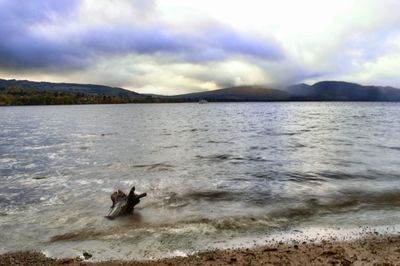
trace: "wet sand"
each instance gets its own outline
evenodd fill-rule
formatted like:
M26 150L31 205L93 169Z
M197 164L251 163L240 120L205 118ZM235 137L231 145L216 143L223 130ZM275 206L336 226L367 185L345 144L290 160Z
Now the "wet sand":
M95 262L81 258L67 259L59 259L47 258L43 254L35 252L17 252L0 255L0 265L102 265L196 265L400 265L400 235L381 235L377 233L373 233L369 236L349 241L339 242L332 241L310 242L305 242L275 243L251 248L220 250L215 250L204 252L186 257L176 257L150 261L117 261Z

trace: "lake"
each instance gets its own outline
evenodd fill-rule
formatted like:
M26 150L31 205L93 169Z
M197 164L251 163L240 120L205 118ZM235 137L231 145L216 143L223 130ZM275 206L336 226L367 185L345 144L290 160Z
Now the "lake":
M142 104L114 105L0 107L0 251L38 249L52 256L77 256L88 250L96 259L123 258L141 259L185 254L214 247L226 247L259 241L277 233L325 228L353 229L361 226L395 228L400 222L400 103L307 102L277 103ZM137 207L133 215L112 220L105 219L111 205L110 194L118 188L128 192L133 184L138 191L149 194Z

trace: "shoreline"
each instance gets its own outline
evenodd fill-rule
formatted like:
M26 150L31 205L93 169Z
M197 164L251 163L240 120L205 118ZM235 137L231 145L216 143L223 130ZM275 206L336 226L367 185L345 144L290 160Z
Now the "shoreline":
M93 262L90 259L86 260L80 257L76 258L58 259L46 257L43 253L31 251L25 251L11 252L0 255L0 265L93 265L97 266L114 265L193 265L195 264L206 265L307 265L311 264L316 265L400 265L400 234L381 234L377 232L372 232L367 236L343 241L327 240L303 242L298 241L269 243L265 245L248 248L230 249L218 249L202 252L184 257L173 257L154 260L134 261L136 260L120 260Z

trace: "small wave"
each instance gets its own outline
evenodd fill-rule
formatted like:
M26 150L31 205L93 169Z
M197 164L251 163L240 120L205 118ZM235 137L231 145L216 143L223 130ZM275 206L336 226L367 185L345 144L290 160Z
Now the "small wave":
M203 219L199 221L199 222L211 225L213 227L218 230L232 230L253 229L261 227L265 228L265 229L269 228L270 229L282 227L282 223L277 220L270 217L264 216L259 217L253 216L240 216L238 217L227 217L215 219Z
M293 136L299 133L293 132L284 132L280 133L276 133L271 135L280 136Z
M203 191L194 191L179 195L176 193L171 193L165 197L162 203L155 205L171 208L179 208L184 207L191 204L195 205L201 202L211 202L209 203L218 202L238 202L247 203L253 206L263 206L272 200L272 195L270 191L253 191L250 193L246 191L238 191L216 190L205 190ZM236 177L234 180L237 181Z
M95 239L95 238L100 236L107 235L108 233L104 231L99 231L88 229L83 229L78 231L61 234L53 236L49 239L49 242L68 241L86 240Z
M211 202L217 202L242 201L245 196L243 192L234 192L224 191L194 191L183 194L180 195L174 192L169 193L165 195L161 201L156 203L156 202L146 206L153 206L157 208L179 209L186 207L190 205L197 205L200 201Z
M268 150L268 147L262 147L256 146L252 146L248 149L253 150Z
M118 135L118 133L116 132L111 132L109 133L102 133L99 135L103 137L106 136Z
M391 191L374 193L365 191L343 191L338 196L327 201L322 201L322 199L314 198L309 198L308 200L304 201L302 205L291 208L282 208L271 213L272 216L293 220L300 220L314 216L318 214L331 213L336 213L346 211L354 211L365 208L377 208L382 209L382 206L387 206L391 208L395 206L400 208L400 191Z
M18 161L14 158L0 158L0 163L3 164L13 165L17 163Z
M249 156L244 159L251 162L267 162L272 160L268 160L264 158L261 156Z
M178 195L177 193L172 192L166 195L161 202L154 205L161 207L165 207L175 209L185 207L191 204L198 204L195 202L204 201L214 202L229 201L238 201L243 196L242 193L237 193L226 191L192 191L194 192L189 192L182 195Z
M35 176L37 177L33 177L33 179L38 180L48 179L50 177L46 176Z
M366 180L371 179L375 179L380 176L380 175L374 172L360 174L344 173L346 172L336 171L320 171L322 172L310 173L310 175L313 175L322 179L326 179L326 178L330 179L339 180L345 180L360 179L364 179Z
M291 181L302 183L310 181L331 182L330 179L335 180L371 180L383 178L386 180L393 179L398 180L400 177L400 175L396 173L384 173L382 172L369 170L369 171L361 173L348 173L340 171L328 171L306 172L300 172L294 171L281 173L277 172L273 173L273 174L282 178L287 178ZM342 164L346 163L351 164L363 165L366 164L362 162L344 161L339 160L338 162Z
M392 190L379 192L361 191L355 190L344 190L342 193L344 194L346 199L352 203L350 204L367 204L371 206L385 205L388 206L396 206L400 207L400 191L396 190Z
M292 146L295 148L303 148L307 147L307 146L301 143L296 143Z
M312 181L322 182L326 182L326 178L325 180L323 173L322 175L318 173L312 173L294 172L288 172L290 173L286 173L286 176L290 181L300 183L306 183ZM341 173L336 174L341 177L340 174Z
M390 146L380 145L376 145L377 147L385 149L396 150L400 150L400 147L396 146Z
M259 156L249 156L245 157L235 156L228 154L217 154L213 155L209 155L203 156L201 155L197 155L196 158L209 161L216 162L230 161L231 163L235 164L247 161L250 162L266 162L271 161Z
M136 168L145 168L146 170L153 171L166 171L170 170L175 166L165 163L153 163L155 164L150 164L134 165L131 167Z
M273 179L274 177L275 176L269 173L249 173L251 176L256 178L263 179Z
M46 241L50 243L55 242L76 241L104 239L105 240L122 238L126 238L126 237L135 239L135 242L147 236L153 236L155 229L161 229L164 227L171 227L176 225L174 224L149 224L140 222L140 215L136 212L131 216L122 217L117 221L113 221L107 227L97 228L92 227L76 229L73 229L68 232L56 234L51 237ZM135 220L139 219L139 221Z
M197 128L194 128L190 129L186 129L179 131L183 133L186 132L207 132L208 130L209 129L199 128L201 129Z
M167 146L161 147L164 149L168 149L179 148L179 146L177 145L169 145L171 146Z
M185 129L187 130L182 130L182 132L195 132L199 130L197 129Z
M98 137L99 135L95 133L80 134L78 133L72 133L71 136L75 137L73 138L85 139L89 138Z
M235 164L241 164L249 162L249 163L262 162L271 162L271 160L266 159L260 156L251 156L247 157L233 157L230 163Z
M213 155L208 155L204 156L200 155L196 155L196 158L205 160L214 161L223 161L228 160L233 157L232 156L228 154L217 154Z
M220 141L211 140L207 141L207 143L214 144L233 144L233 142L227 141Z
M242 223L244 228L256 219L258 224L275 222L279 220L297 222L310 218L316 215L341 212L346 211L354 211L365 208L377 208L381 209L384 206L391 207L400 207L400 191L373 192L363 191L357 191L345 191L339 192L333 196L326 198L315 198L311 197L302 201L298 201L290 205L288 202L280 207L270 211L263 216L239 218L239 222L237 217L232 221L233 218L226 218L230 221L218 222L218 228L222 228L224 224L228 227L237 227ZM218 202L225 201L242 202L261 207L281 200L267 191L252 192L254 193L219 191L198 191L179 196L174 194L172 201L176 203L178 202L203 201ZM235 224L229 226L227 224Z
M217 201L233 199L231 198L237 193L234 193L226 191L197 191L189 193L188 193L183 196L183 197L188 198L195 200L200 200Z
M50 149L54 147L53 145L34 145L30 146L27 146L23 147L23 150L26 151L35 151L39 150Z

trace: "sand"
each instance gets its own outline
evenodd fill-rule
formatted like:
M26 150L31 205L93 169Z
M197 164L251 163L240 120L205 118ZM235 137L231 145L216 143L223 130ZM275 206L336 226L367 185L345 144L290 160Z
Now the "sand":
M251 248L224 250L214 250L201 253L186 257L178 257L149 261L119 261L93 262L81 258L69 259L59 259L47 258L43 254L36 252L17 252L0 255L0 265L93 265L97 266L102 265L400 265L400 235L384 235L374 234L363 238L347 241L338 242L332 241L292 243L277 243Z

